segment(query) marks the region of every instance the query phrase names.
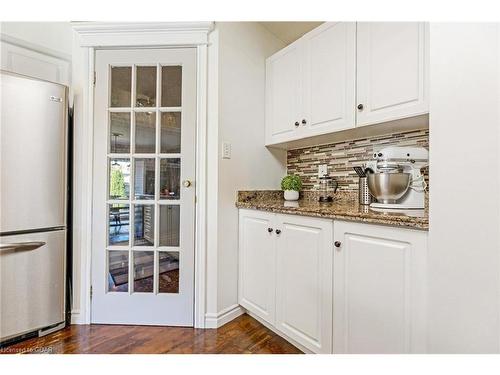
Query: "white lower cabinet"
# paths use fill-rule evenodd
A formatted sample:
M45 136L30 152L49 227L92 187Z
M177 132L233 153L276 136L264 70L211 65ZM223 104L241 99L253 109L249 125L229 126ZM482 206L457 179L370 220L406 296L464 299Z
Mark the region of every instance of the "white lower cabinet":
M275 215L270 213L252 210L240 210L239 215L239 304L251 312L255 314L270 324L274 324L275 318L275 282L276 256L274 227L275 221Z
M276 320L275 325L277 329L315 353L332 353L332 282L333 224L332 220L290 215L277 215L276 229L281 231L276 237Z
M361 223L339 221L294 215L284 215L254 210L241 209L239 215L239 303L252 314L261 319L293 342L314 353L426 353L426 286L427 232L416 230Z
M291 215L281 215L253 210L239 210L239 303L248 311L272 325L277 330L314 353L332 353L332 250L333 222L329 220Z
M426 283L425 270L427 255L427 233L422 231L356 223L335 221L334 226L335 249L334 256L334 353L425 353L426 331Z

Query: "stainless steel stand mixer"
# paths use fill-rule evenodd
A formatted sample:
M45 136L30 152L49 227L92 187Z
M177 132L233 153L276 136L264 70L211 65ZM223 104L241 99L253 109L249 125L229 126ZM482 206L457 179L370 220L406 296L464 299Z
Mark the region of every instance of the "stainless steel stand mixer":
M371 193L377 201L376 203L371 203L369 208L380 209L421 209L425 208L425 192L427 186L424 177L421 173L421 169L428 166L429 159L428 150L422 147L401 147L391 146L382 149L374 154L374 160L367 162L367 180L369 189Z

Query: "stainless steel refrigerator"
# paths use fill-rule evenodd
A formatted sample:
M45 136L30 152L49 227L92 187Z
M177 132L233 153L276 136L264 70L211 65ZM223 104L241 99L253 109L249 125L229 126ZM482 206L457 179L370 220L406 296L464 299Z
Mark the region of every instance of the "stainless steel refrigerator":
M65 319L65 300L67 173L67 87L62 85L22 76L2 71L0 78L1 93L0 154L0 343L5 343L13 339L33 332L41 333L63 326Z

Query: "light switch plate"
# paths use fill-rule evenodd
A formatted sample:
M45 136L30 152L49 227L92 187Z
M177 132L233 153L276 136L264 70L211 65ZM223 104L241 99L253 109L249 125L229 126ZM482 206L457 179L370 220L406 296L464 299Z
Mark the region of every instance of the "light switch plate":
M327 164L322 164L318 166L318 176L321 177L328 174L328 169Z
M228 142L223 142L222 145L222 158L225 159L230 159L231 157L231 144Z

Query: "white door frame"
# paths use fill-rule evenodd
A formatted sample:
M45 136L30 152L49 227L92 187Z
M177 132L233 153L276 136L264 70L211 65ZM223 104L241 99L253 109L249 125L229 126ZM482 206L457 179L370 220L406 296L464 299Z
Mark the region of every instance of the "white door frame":
M198 328L205 328L206 290L206 224L207 218L206 205L207 175L207 64L208 33L213 29L213 22L179 22L133 23L74 22L73 27L73 71L72 94L74 98L75 115L74 120L74 176L73 251L74 255L73 274L73 297L72 324L90 324L91 265L92 227L93 146L94 58L96 49L129 48L197 47L197 65L196 178L195 271L194 326Z

